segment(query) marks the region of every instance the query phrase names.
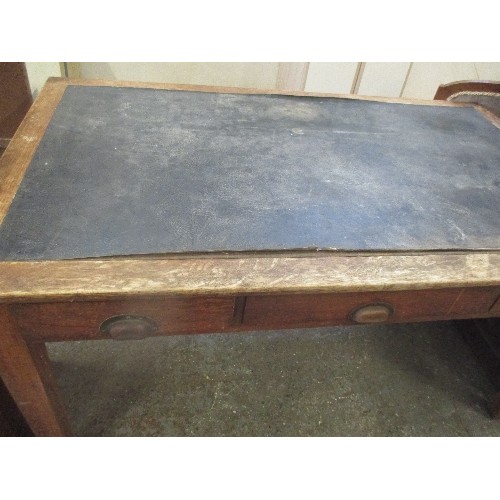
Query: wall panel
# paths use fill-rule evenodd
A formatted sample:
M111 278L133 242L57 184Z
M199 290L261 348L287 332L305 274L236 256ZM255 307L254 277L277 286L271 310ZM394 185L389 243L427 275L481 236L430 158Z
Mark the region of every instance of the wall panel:
M351 93L357 72L359 63L355 62L338 62L334 63L316 62L317 63L310 62L305 88L306 91L315 92L324 92L346 94Z
M427 99L433 99L439 85L456 81L465 80L474 80L478 79L478 74L474 63L467 62L463 63L431 62L413 62L403 92L402 97Z
M140 81L179 83L222 86L250 87L274 89L276 85L279 63L267 62L262 63L256 62L233 63L221 62L212 63L208 62L131 63L120 62L106 63L81 63L81 77L86 78L95 78Z
M487 80L500 81L500 62L478 62L474 63L478 74L478 78L481 80Z
M58 77L62 76L59 62L27 62L26 67L33 97L37 95L49 77Z
M363 65L363 69L359 78L360 79L357 94L362 95L371 96L400 97L411 64L407 62L396 62L392 63L382 62L368 62Z

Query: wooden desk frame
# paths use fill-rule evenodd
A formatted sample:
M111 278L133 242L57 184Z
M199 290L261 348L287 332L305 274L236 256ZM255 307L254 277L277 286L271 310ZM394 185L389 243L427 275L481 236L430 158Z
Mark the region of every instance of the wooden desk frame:
M121 315L146 316L152 318L158 327L154 334L197 333L353 324L351 312L361 305L384 303L397 304L395 313L387 320L397 322L475 318L500 316L500 249L493 251L348 253L328 252L282 252L234 253L207 255L175 255L32 262L0 262L0 374L35 434L46 436L70 435L70 428L59 397L44 343L48 341L109 338L99 327L106 318ZM475 107L500 129L500 120L479 106L459 103L379 98L375 99L327 94L143 83L76 80L52 78L45 85L0 161L0 224L5 216L56 107L68 85L133 87L218 92L336 97L436 106Z

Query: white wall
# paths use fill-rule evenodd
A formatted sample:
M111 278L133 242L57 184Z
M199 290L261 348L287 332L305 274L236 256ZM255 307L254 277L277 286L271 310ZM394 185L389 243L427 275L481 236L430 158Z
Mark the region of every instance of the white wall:
M306 91L332 93L349 94L352 89L358 69L359 63L353 62L337 62L335 63L318 62L314 63L310 63L305 88Z
M474 64L480 80L487 80L500 81L500 63L490 63L476 62Z
M359 76L359 83L356 94L368 96L399 97L401 95L411 64L406 62L396 62L392 63L382 62L370 62L363 64L362 70Z
M402 95L404 97L428 99L432 99L439 85L456 81L467 80L496 80L500 81L500 63L477 63L469 62L457 63L435 62L417 62L412 64Z
M344 94L354 93L359 95L432 99L439 85L445 83L462 80L493 80L500 81L500 62L390 62L369 62L365 63L349 62L310 62L307 68L304 87L305 91ZM287 88L280 78L280 63L275 62L213 63L206 62L148 63L97 63L87 62L80 64L81 77L93 79L130 80L260 88L264 89ZM61 76L59 63L37 63L26 63L32 92L36 95L49 76Z
M174 63L81 63L81 78L99 79L126 80L193 84L221 86L252 87L256 88L271 89L275 88L278 72L279 63L255 63L251 62L239 63L180 62Z
M346 93L368 96L401 97L410 98L433 99L439 85L462 80L493 80L500 81L500 63L496 62L483 63L413 62L368 62L366 63L310 63L305 90L315 92Z
M464 80L475 80L479 79L474 63L459 63L417 62L412 64L402 96L406 97L428 99L432 99L436 91L440 84Z
M37 95L49 77L61 77L60 62L27 62L26 65L31 90L34 97Z

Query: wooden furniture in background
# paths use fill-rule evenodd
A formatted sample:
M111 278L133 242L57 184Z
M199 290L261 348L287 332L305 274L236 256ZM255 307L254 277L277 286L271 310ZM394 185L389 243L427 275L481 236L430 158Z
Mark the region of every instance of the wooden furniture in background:
M0 62L0 155L7 146L33 101L26 70L25 63L9 62Z
M500 80L500 63L448 62L372 62L255 63L139 63L117 63L93 62L71 63L61 63L67 69L61 73L64 77L77 78L129 80L139 80L153 82L174 82L186 84L221 85L240 87L274 88L286 90L304 90L310 92L324 92L342 94L356 93L367 96L377 96L432 99L438 86L445 82L476 79L481 80ZM50 76L61 76L56 73Z
M500 82L486 81L459 81L441 85L438 89L434 97L435 100L443 100L451 102L473 103L482 106L500 118Z
M69 435L70 431L43 342L65 340L126 339L183 333L233 332L376 322L400 322L499 317L500 313L500 247L488 250L480 249L389 251L298 251L293 249L243 252L225 251L200 254L191 252L85 258L8 260L0 261L0 372L36 435ZM270 94L310 96L306 93L150 84L131 82L79 81L51 79L40 94L0 163L0 181L4 187L0 201L0 221L9 216L9 209L37 149L53 119L53 114L67 90L77 99L79 87L133 88L132 98L141 98L140 88L238 94ZM378 102L396 102L410 107L417 104L439 108L439 116L452 114L457 108L474 106L438 102L379 99ZM299 98L299 117L295 118L293 105L285 109L295 120L314 119ZM500 124L480 113L465 113L493 134L488 121ZM363 135L342 123L336 130L343 136L353 133L355 141L363 141ZM342 106L350 99L367 102L366 107L377 107L372 99L354 99L342 95ZM304 130L294 128L281 133L301 139ZM233 138L234 129L225 122L224 132ZM320 103L339 96L319 95ZM115 151L119 149L114 143L106 150ZM130 102L122 110L135 109ZM84 137L77 136L80 145Z
M0 62L0 157L10 141L32 103L32 97L27 76L25 64L20 62ZM7 390L2 380L0 378L0 436L26 436L32 434Z

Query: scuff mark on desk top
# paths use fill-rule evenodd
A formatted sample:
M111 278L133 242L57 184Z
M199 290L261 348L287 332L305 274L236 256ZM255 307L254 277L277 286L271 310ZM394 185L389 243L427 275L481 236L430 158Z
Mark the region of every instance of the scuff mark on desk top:
M348 251L500 249L500 131L473 108L411 105L332 98L207 93L128 88L69 86L38 148L0 230L0 260L51 260L120 255L308 249L335 249Z

